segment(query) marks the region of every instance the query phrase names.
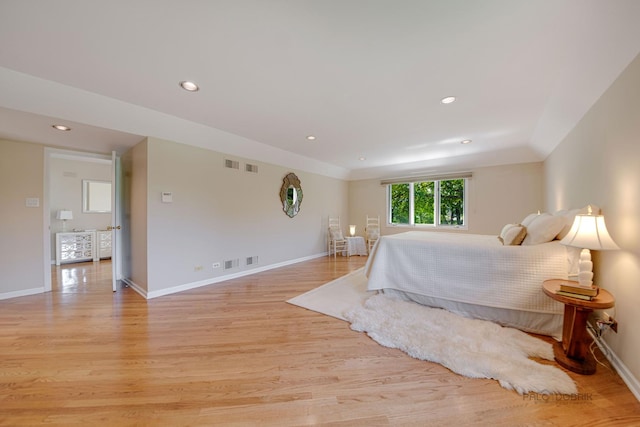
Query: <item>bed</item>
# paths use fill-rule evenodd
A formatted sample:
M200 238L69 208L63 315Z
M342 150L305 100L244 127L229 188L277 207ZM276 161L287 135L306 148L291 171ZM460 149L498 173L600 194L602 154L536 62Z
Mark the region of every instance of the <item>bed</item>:
M546 235L541 239L535 239L540 228L529 222L531 232L528 244L505 244L495 235L488 235L419 231L414 231L381 237L372 250L365 268L369 290L380 291L433 307L443 308L463 316L488 320L529 332L552 336L559 339L562 333L563 305L547 297L542 290L542 281L554 278L565 278L576 269L578 252L559 243L558 236L573 219L566 215L563 220L549 218L550 214L544 214L546 223L554 222L554 227L545 224ZM533 220L542 221L540 216Z

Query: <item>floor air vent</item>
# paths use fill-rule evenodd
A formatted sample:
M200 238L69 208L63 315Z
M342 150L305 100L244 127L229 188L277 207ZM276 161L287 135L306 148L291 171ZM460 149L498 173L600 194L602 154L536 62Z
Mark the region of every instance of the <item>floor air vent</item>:
M251 257L247 257L246 260L246 264L247 266L256 265L258 262L258 256L253 256Z
M224 263L224 270L226 270L238 267L239 263L239 260L237 259L233 259L235 260L225 260Z

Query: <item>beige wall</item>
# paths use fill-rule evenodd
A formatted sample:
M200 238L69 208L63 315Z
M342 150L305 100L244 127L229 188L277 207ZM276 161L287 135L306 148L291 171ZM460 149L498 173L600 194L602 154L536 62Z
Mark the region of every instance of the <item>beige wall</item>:
M620 360L636 379L636 387L640 376L640 334L637 327L640 321L640 217L640 57L637 57L548 158L544 163L546 204L549 210L571 207L580 207L590 203L600 206L610 233L622 251L594 253L594 270L596 283L612 292L616 300L616 306L613 312L619 323L619 333L606 336L606 341ZM637 397L640 389L635 389Z
M515 223L520 221L528 214L542 209L544 200L542 190L542 163L528 163L522 164L480 168L472 170L473 176L468 182L468 233L481 234L498 234L506 223ZM386 224L386 199L386 186L382 186L379 179L353 181L349 182L349 223L357 225L357 234L363 235L366 216L380 216L381 224ZM382 234L392 234L414 229L410 227L382 227ZM441 231L454 231L444 229Z
M246 273L250 270L320 256L326 249L327 215L340 215L347 219L348 184L344 181L242 158L225 156L221 153L149 137L146 143L146 162L141 156L133 159L131 228L133 240L143 241L143 236L136 237L134 230L142 221L142 205L135 213L134 204L141 203L142 190L138 196L133 188L146 186L146 263L148 267L145 289L148 296L156 296L188 286L203 284L221 277ZM283 212L279 194L284 176L290 172L296 173L302 182L303 198L300 213L291 219ZM143 265L144 253L131 247L131 266ZM213 269L212 264L239 259L238 267L225 271L221 268ZM232 170L223 167L225 158L240 161L241 170ZM260 171L256 174L244 172L246 162L257 165ZM162 203L161 192L172 192L173 203ZM246 266L246 257L258 256L258 265ZM128 153L123 160L123 171L127 172ZM134 274L132 281L138 283Z
M43 279L45 272L43 237L44 233L43 201L44 146L4 140L0 140L0 299L44 291ZM25 198L38 198L40 207L26 207Z

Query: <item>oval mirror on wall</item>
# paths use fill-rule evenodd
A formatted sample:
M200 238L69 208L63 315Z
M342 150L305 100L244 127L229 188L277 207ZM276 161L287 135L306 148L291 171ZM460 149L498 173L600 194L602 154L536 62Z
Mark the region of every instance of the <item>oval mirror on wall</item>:
M284 177L280 192L280 199L282 203L284 212L290 217L293 218L299 212L301 203L303 198L303 195L299 178L293 173L289 173Z

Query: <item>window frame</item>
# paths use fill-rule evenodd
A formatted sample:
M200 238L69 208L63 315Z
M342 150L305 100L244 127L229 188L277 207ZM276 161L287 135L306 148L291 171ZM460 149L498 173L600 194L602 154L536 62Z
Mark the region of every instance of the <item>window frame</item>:
M386 184L386 201L387 211L386 222L388 227L424 228L439 229L462 230L468 230L469 219L468 208L469 177L447 177L440 179L423 179L394 182ZM463 224L458 225L440 224L441 216L440 182L443 181L457 180L458 179L464 180L463 209ZM415 199L414 184L421 182L434 182L434 224L415 224ZM401 184L409 184L409 223L392 223L391 192L392 185L398 185Z

